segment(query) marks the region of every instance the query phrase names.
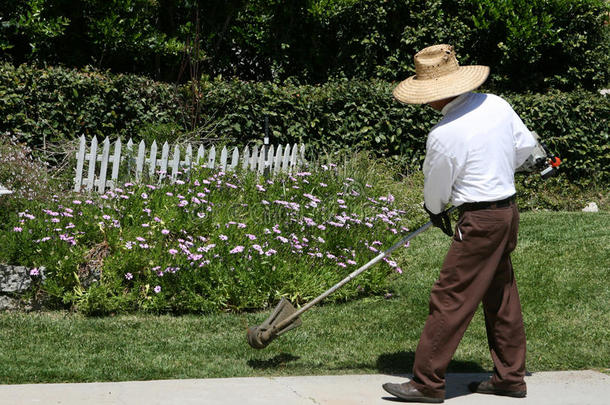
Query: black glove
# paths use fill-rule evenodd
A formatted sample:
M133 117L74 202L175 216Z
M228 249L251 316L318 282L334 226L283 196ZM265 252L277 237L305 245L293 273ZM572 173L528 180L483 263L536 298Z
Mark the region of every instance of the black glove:
M453 232L450 219L446 211L444 211L438 214L434 214L430 211L427 208L424 203L424 209L428 214L433 225L439 228L447 235L451 237L453 236Z

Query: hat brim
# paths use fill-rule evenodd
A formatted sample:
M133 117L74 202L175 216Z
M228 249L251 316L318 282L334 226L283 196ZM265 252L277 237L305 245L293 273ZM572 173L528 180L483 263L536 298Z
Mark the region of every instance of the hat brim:
M485 82L489 74L490 70L489 66L475 65L470 66L460 66L456 72L438 78L425 80L419 80L414 76L408 78L400 83L393 91L393 96L399 101L406 104L423 104L459 95L475 89Z

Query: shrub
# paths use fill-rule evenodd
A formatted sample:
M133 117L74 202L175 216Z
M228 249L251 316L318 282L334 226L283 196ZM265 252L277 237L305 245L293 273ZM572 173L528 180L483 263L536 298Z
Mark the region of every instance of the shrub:
M510 95L506 97L513 105L530 129L537 131L548 144L551 149L563 159L562 171L567 174L567 178L582 185L598 182L607 184L610 178L610 132L607 119L610 115L610 98L586 92L563 93L559 92L551 92L544 95L537 94L529 95Z
M180 109L171 86L157 83L143 77L136 76L104 74L98 71L87 69L80 71L61 68L38 69L24 65L17 67L4 62L0 67L0 132L11 131L32 148L43 146L46 143L58 143L84 135L89 137L113 135L125 136L137 133L140 128L152 124L172 123L180 119Z
M271 83L219 82L210 83L206 89L206 97L202 99L205 111L212 111L225 119L217 121L217 132L246 141L259 138L263 130L264 115L268 114L274 137L280 143L297 141L306 143L311 151L357 149L373 151L376 155L395 158L411 168L419 168L423 158L427 133L439 119L439 115L431 109L419 106L401 105L392 98L391 91L395 84L377 81L364 82L350 81L338 81L318 86L303 86L287 85L281 88ZM554 91L543 94L501 94L510 102L529 128L539 133L553 151L564 160L562 170L570 180L585 184L589 182L607 183L610 179L610 137L607 118L610 114L610 99L606 96L585 91L565 92Z
M0 183L14 194L0 197L0 230L8 225L8 219L11 212L20 211L27 203L49 200L58 190L59 183L51 177L46 164L32 157L31 150L27 145L16 143L7 137L0 137Z
M0 66L0 131L10 131L31 147L37 147L47 142L60 143L84 134L139 139L157 136L172 140L195 127L195 136L211 138L240 145L260 141L265 131L265 117L268 117L272 143L306 142L309 151L370 150L378 156L391 157L412 169L421 167L427 132L440 118L433 110L418 106L404 106L392 99L391 92L395 84L376 80L370 81L338 80L320 85L300 85L288 82L281 86L273 82L215 81L201 83L198 93L194 94L191 86L173 87L132 76L105 74L94 71L67 70L58 68L43 70L22 66L16 68L6 64ZM536 130L565 161L563 169L571 181L607 182L610 178L608 170L610 157L607 118L610 114L610 99L600 94L581 90L572 92L551 91L543 94L504 94L531 129ZM187 105L198 104L197 120Z

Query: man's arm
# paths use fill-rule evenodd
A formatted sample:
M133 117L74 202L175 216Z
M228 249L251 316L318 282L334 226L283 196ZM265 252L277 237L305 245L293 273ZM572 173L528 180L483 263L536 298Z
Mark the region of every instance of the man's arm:
M514 168L515 170L525 162L528 158L537 144L537 141L533 134L528 129L515 112L513 122L513 131L515 151L515 164Z
M427 210L433 214L438 214L442 212L447 204L449 203L454 179L455 167L454 163L451 158L433 148L428 148L424 162L423 168L424 178L424 199Z

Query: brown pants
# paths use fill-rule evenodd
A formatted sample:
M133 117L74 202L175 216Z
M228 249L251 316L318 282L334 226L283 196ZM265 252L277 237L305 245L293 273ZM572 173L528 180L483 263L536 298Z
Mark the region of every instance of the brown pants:
M494 364L492 383L498 387L510 390L525 390L525 363L526 343L520 301L509 254L516 248L519 216L516 205L512 203L507 207L463 212L455 228L455 234L438 279L432 288L429 307L429 315L425 324L415 356L413 378L416 388L425 393L445 393L445 372L469 323L482 300L489 347Z

